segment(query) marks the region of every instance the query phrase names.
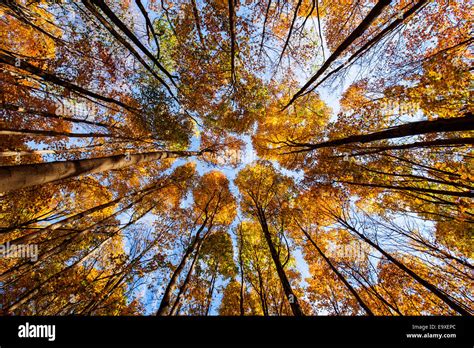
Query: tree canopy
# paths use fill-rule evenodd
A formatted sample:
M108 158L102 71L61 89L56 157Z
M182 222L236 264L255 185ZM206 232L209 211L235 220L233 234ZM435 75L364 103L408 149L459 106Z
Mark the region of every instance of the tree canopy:
M33 1L19 0L0 2L0 313L4 315L271 315L294 316L323 315L473 315L474 201L474 126L472 82L472 3L466 0L288 0L129 0Z

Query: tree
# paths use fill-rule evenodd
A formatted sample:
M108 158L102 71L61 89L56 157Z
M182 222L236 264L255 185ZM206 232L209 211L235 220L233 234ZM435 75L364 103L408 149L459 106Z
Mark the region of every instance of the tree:
M473 170L472 50L472 5L466 1L315 0L263 1L208 0L38 1L17 0L0 2L0 300L3 315L320 315L472 315L474 306L472 289Z
M158 310L156 315L172 315L176 309L182 295L189 283L189 279L193 272L204 241L211 235L213 228L229 225L235 217L235 211L236 207L235 200L228 187L228 180L221 172L215 171L207 174L201 178L199 183L193 191L194 201L193 212L189 219L192 227L195 231L190 237L190 241L185 249L180 261L172 273L171 277L167 285ZM187 274L179 288L173 305L170 298L178 287L178 279L190 260L191 262Z
M285 238L284 233L284 225L279 226L281 230L275 230L269 226L269 223L274 221L279 218L278 215L283 213L285 208L291 198L291 180L277 173L269 163L259 162L252 166L248 166L239 172L236 183L243 196L243 200L242 207L246 213L258 219L266 241L280 281L292 310L293 314L299 316L304 315L302 311L295 293L293 291L290 283L284 269L284 265L281 259L280 250L284 246L281 244ZM290 255L288 247L285 253L289 259ZM276 242L273 240L277 238Z

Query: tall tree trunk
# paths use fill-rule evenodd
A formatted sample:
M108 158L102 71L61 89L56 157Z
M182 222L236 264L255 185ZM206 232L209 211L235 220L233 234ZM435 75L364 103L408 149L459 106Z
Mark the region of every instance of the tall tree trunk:
M298 302L298 300L292 289L283 267L279 258L278 253L273 243L266 219L265 212L261 209L257 207L259 220L268 246L279 277L281 283L284 291L293 313L296 316L302 316L304 315Z
M212 301L215 286L215 282L217 278L218 268L219 264L217 264L213 272L212 278L211 281L211 286L208 294L208 298L207 303L205 315L208 316L209 314L210 309Z
M45 71L23 60L21 62L20 67L16 67L16 58L11 52L1 49L0 50L0 59L0 63L6 64L18 69L22 70L34 75L41 77L45 81L47 81L79 93L79 94L86 95L105 102L114 104L124 108L134 113L138 113L138 110L116 99L103 96L79 86L74 84L71 82L64 80L53 74Z
M156 45L157 52L156 54L158 60L160 56L160 50L159 39L157 34L153 26L153 24L148 14L148 13L143 4L140 0L135 0L136 3L143 15L144 16L147 28L147 33L149 30L154 39L154 41ZM150 34L149 37L149 42L150 40Z
M123 136L116 134L97 133L93 132L89 133L78 133L62 132L51 130L45 130L23 129L12 129L0 127L0 136L32 136L55 137L83 138L107 138L126 139L132 141L138 141L141 139L131 137Z
M269 14L270 9L272 4L272 0L268 0L268 2L265 13L264 21L262 27L263 27L262 30L261 39L260 43L259 56L261 56L263 49L264 45L264 41L266 32L266 25L268 20Z
M236 48L235 27L235 22L234 17L235 15L234 0L228 0L229 18L229 33L231 44L230 50L231 66L231 78L232 84L236 84L235 65L235 52Z
M240 276L241 280L240 291L239 305L240 309L240 316L244 316L245 312L244 307L244 280L243 259L243 237L241 229L242 225L239 225L239 260Z
M126 198L132 198L138 195L146 195L159 189L166 187L166 186L163 182L156 185L153 185L143 189L124 196L119 197L115 199L97 206L87 209L75 214L62 219L32 233L27 234L23 236L8 240L11 244L26 244L34 238L43 235L48 232L54 231L64 225L80 219L84 217L113 206L117 204L122 200ZM4 229L0 229L0 234L11 232L15 230L18 226L15 226ZM26 226L31 224L27 224Z
M79 230L70 237L66 239L59 244L53 247L48 249L42 253L38 255L38 257L34 264L33 264L28 261L20 263L0 274L0 282L5 281L13 272L17 277L20 272L26 272L29 268L34 267L42 261L51 257L55 255L56 253L64 251L71 243L90 232L95 226L99 226L108 220L112 219L141 201L146 195L144 195L135 201L129 204L125 207L115 212L104 219L89 226L82 230ZM148 209L144 212L143 212L136 218L130 221L123 227L121 229L127 227L136 222L153 209L155 204Z
M172 274L171 278L167 285L158 310L155 315L160 316L165 316L171 306L171 297L173 293L177 287L177 281L179 277L190 257L193 252L196 248L200 240L200 235L205 227L208 219L206 218L194 237L193 241L184 254L179 264Z
M358 275L358 277L357 276L353 276L354 279L365 289L368 294L372 293L377 298L382 302L386 309L390 310L391 309L397 313L398 315L403 316L403 313L396 307L396 303L395 302L395 306L390 303L377 291L376 287L372 286L371 282L360 272L356 269L352 267L349 265L347 265L350 269ZM363 280L368 284L366 285L361 281ZM359 279L360 276L361 279Z
M464 137L462 138L458 138L438 139L430 141L423 141L405 144L400 145L382 146L376 146L368 148L362 148L360 152L354 153L348 156L352 157L361 156L371 154L375 154L387 151L400 150L410 149L414 148L437 147L449 147L456 146L474 145L474 137Z
M193 14L195 22L196 27L201 44L203 48L203 49L207 50L207 48L204 40L204 36L203 36L201 27L200 22L201 20L199 14L197 5L195 0L191 0L191 2L193 9Z
M72 269L76 266L82 263L96 251L99 249L112 238L117 235L123 229L121 228L109 236L91 250L84 256L73 263L67 266L63 269L53 274L38 284L38 285L22 294L20 298L16 299L14 303L4 308L4 312L12 314L17 309L22 305L26 303L30 300L34 298L36 294L40 291L42 287L63 275L64 277L66 272Z
M82 0L84 5L101 23L112 35L115 39L121 43L143 66L166 88L170 94L174 96L173 92L169 86L153 69L142 57L127 40L120 35L115 29L99 12L93 5L90 1L86 0Z
M97 298L93 298L83 309L79 314L82 315L92 315L93 311L102 303L106 301L115 291L118 287L123 285L125 280L133 269L143 257L156 244L156 240L152 243L151 243L146 247L132 260L128 263L122 267L122 270L112 277L109 280L102 289L101 292Z
M256 268L258 279L259 285L259 289L257 292L259 296L262 309L264 316L268 316L269 314L267 300L263 284L263 279L261 271L258 265L257 266L257 270Z
M193 259L184 281L180 288L173 304L170 310L170 298L177 286L177 281L179 274L174 278L172 288L165 292L166 300L162 309L163 300L156 315L165 315L169 308L169 315L176 315L180 308L180 299L188 284L190 278L194 270L195 264L199 255L199 251L203 242L210 233L213 227L214 220L219 204L217 204L213 212L209 217L208 212L208 206L212 200L212 198L207 203L205 209L206 218L196 234L196 236L192 244L192 249L186 257L185 263L180 263L180 274L193 251L195 251L195 255ZM209 223L206 233L202 237L200 236L207 223ZM218 201L220 201L220 192ZM164 295L163 299L165 299Z
M155 57L140 41L133 33L115 14L107 5L103 0L89 1L91 0L83 0L83 3L87 3L89 2L98 7L102 10L105 15L109 18L111 22L119 28L150 60L167 76L176 88L178 88L174 81L174 78Z
M81 123L104 128L111 129L119 130L121 129L113 125L110 125L106 123L97 121L92 121L85 119L76 118L45 111L28 108L28 109L24 108L24 107L4 102L0 102L0 107L3 109L21 113L55 119L58 120L62 120L75 123Z
M290 105L298 98L319 78L340 55L356 40L365 33L367 29L378 17L386 6L388 6L391 2L391 0L379 0L376 4L358 26L354 30L335 50L331 55L324 63L314 76L312 76L308 82L295 94L284 108L285 109Z
M412 187L406 186L388 185L357 182L346 181L340 180L335 180L335 182L348 184L353 185L371 187L384 188L392 190L408 191L426 193L431 193L435 194L452 196L457 197L474 197L474 190L464 191L455 191L441 190L426 188Z
M199 253L203 242L206 238L209 233L212 226L211 226L203 237L199 239L196 248L195 254L189 269L183 282L179 289L179 290L172 307L169 314L171 316L177 315L178 310L181 298L187 289L190 280L195 268L197 261L199 257Z
M322 79L316 84L312 87L311 91L315 89L331 76L341 70L345 67L356 58L360 57L367 51L382 40L385 37L398 27L408 18L428 4L429 0L419 0L418 2L400 16L399 16L394 20L387 26L376 35L369 40L361 47L354 53L349 57L346 62L335 69L331 71Z
M281 63L282 60L287 47L290 41L293 30L297 19L299 15L299 10L302 3L302 0L298 0L296 7L294 11L293 17L287 36L281 52L280 55L277 66Z
M474 116L470 111L463 116L454 118L441 118L434 120L429 120L413 122L404 124L373 133L347 136L343 138L326 141L318 143L296 143L288 142L289 147L299 147L304 148L293 152L305 152L317 149L359 143L368 143L380 140L384 140L403 137L419 135L433 133L437 133L474 130Z
M443 292L435 286L421 277L402 263L393 257L387 252L383 249L377 244L373 242L360 232L356 229L350 225L344 220L337 216L338 221L342 223L346 227L357 235L367 243L378 251L390 261L410 276L420 284L435 295L442 301L452 309L456 312L462 315L470 317L471 313L453 300L449 297Z
M62 161L45 163L5 166L0 167L0 192L8 192L36 185L44 184L68 178L111 170L115 170L127 167L131 165L169 158L199 156L203 152L183 151L156 151L128 155L116 155L105 157L89 159Z
M369 316L373 316L374 314L366 303L362 299L357 292L337 269L319 247L312 238L306 230L300 225L298 221L295 220L298 225L300 229L315 248L331 269L337 276L340 280L347 288L356 299L360 305L366 312Z

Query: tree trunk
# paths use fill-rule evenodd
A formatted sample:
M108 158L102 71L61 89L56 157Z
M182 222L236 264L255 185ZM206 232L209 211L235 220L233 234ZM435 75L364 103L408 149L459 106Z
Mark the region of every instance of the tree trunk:
M385 7L391 3L391 0L379 0L376 4L358 26L354 30L335 50L331 55L324 63L314 76L312 76L308 82L295 94L284 108L285 109L290 105L298 98L319 78L340 55L357 39L364 34L367 29L377 18L381 13Z
M257 263L257 270L256 268L258 279L259 285L259 289L257 292L259 296L262 309L264 316L268 316L269 315L268 308L267 300L263 284L263 279L261 271Z
M105 243L118 234L122 230L120 229L107 237L107 238L92 249L87 254L70 265L67 266L63 269L55 273L48 277L33 288L27 291L19 298L15 302L8 306L4 308L5 313L13 314L13 311L17 309L24 304L33 298L39 291L43 286L49 283L53 280L58 278L59 276L72 269L76 266L82 263L91 255L97 250L101 248Z
M121 136L116 134L96 133L80 133L60 132L52 130L45 130L23 129L11 129L0 127L0 135L5 136L32 136L55 137L83 138L108 138L125 139L133 141L139 141L140 139L135 138L131 137Z
M431 141L423 141L406 144L399 145L385 146L378 146L367 148L362 148L360 152L354 153L348 156L352 157L361 156L371 154L375 154L387 151L400 150L410 149L414 148L437 147L465 146L466 145L474 145L474 137L463 137L465 138L443 139L438 139Z
M193 9L193 14L195 22L196 27L201 44L204 49L207 50L207 48L204 40L204 36L203 36L201 27L200 22L200 18L196 2L195 0L191 0L191 2Z
M100 8L104 13L111 21L115 25L143 52L159 69L161 71L168 77L173 84L177 87L173 79L173 77L163 66L156 58L140 41L133 33L115 14L107 5L103 0L92 1L88 0L83 0L83 3L91 3Z
M389 185L377 184L365 183L346 181L342 181L336 180L335 182L348 184L353 185L371 187L384 188L392 190L411 191L413 192L430 193L458 197L474 197L474 190L464 191L455 191L441 190L425 188L413 187L403 186Z
M74 235L66 239L59 244L49 249L38 255L38 259L33 264L28 261L20 263L0 274L0 282L5 281L12 273L16 273L17 277L19 273L29 269L29 268L34 267L42 261L49 258L53 256L58 252L62 252L74 241L90 232L95 226L99 226L105 222L117 216L142 200L146 195L143 196L118 211L115 212L104 219L89 226L82 230L78 230ZM139 217L134 219L130 221L124 226L119 229L121 230L131 225L136 222L144 216L156 206L154 205L148 209L144 212L139 215ZM43 230L40 232L44 232Z
M364 275L356 269L355 269L349 265L347 265L352 271L356 273L359 277L355 276L352 277L365 289L368 294L371 293L378 299L380 300L385 307L391 314L390 309L396 312L398 315L403 316L403 315L398 308L395 302L395 306L390 303L384 298ZM363 280L368 284L366 285L361 281ZM360 277L361 279L358 278ZM393 301L393 296L392 299Z
M240 316L244 316L245 312L244 307L244 279L243 258L243 236L241 232L241 226L243 225L239 225L239 260L240 276L241 280L240 291L239 305L240 309Z
M174 95L170 87L153 69L141 56L126 39L121 36L114 28L97 10L90 1L83 0L84 5L101 23L112 35L115 39L121 43L143 66L166 88L171 95Z
M328 265L331 269L344 284L351 293L356 299L360 305L366 312L369 316L373 316L374 314L370 309L368 305L364 302L357 292L337 269L314 241L307 231L301 227L301 225L296 221L300 229L308 239Z
M67 81L60 78L53 74L47 72L23 60L21 62L20 67L15 66L16 61L16 57L12 55L3 54L6 53L11 54L11 52L1 50L0 57L0 62L11 66L15 68L15 69L19 69L40 77L44 80L50 82L81 94L86 95L105 102L114 104L124 108L134 113L138 113L138 110L116 99L103 96Z
M230 50L231 66L231 78L232 84L236 84L235 65L235 48L236 44L235 31L235 24L234 19L235 13L234 4L234 0L228 0L229 20L229 33L231 44Z
M330 72L314 86L311 90L315 89L331 76L339 71L346 66L356 58L358 58L375 45L399 26L408 18L428 4L428 0L421 0L414 5L400 16L394 20L380 32L368 41L354 53L349 57L346 62Z
M81 123L104 128L109 129L114 129L119 130L119 128L115 126L107 124L103 122L94 121L90 121L86 119L80 119L54 113L41 110L29 109L9 103L1 102L0 105L3 109L21 113L24 113L32 115L55 119L58 120L62 120L75 123Z
M113 206L117 204L122 200L126 198L131 198L136 196L140 194L145 196L159 189L166 187L165 183L162 182L156 185L153 185L143 189L124 196L119 197L115 199L100 205L82 211L73 215L71 215L62 219L34 232L8 241L13 244L26 244L34 238L43 235L48 232L54 231L64 225L80 219L84 217ZM14 231L19 226L15 226L4 229L0 229L0 234L2 234ZM26 226L31 224L27 224Z
M295 24L299 14L299 10L302 4L302 0L298 0L293 16L291 24L284 44L281 52L280 55L277 66L281 63L282 60L287 47L288 47Z
M152 152L125 155L116 155L105 157L89 159L60 161L46 163L30 164L11 166L4 166L0 167L0 192L8 192L36 185L44 184L68 178L111 170L115 170L127 167L131 165L169 158L199 156L203 152L183 151L156 151Z
M434 294L452 309L458 313L465 316L470 316L471 314L465 309L449 297L434 285L417 275L417 274L402 263L393 257L383 249L377 244L373 242L364 235L348 224L340 218L337 219L350 230L356 234L361 238L368 244L377 250L383 255L390 261L406 273L423 286Z
M295 152L304 152L322 148L332 147L357 143L367 143L382 140L411 136L433 133L451 132L458 131L467 131L474 130L474 116L470 111L463 116L454 118L440 118L432 121L428 120L408 123L372 133L367 134L353 135L338 139L317 143L299 143L289 144L290 147L301 147L305 149L294 151Z
M296 316L302 316L304 315L299 305L298 300L296 296L293 292L290 284L279 258L278 253L273 243L264 212L259 208L258 209L259 213L258 213L261 226L271 254L273 260L281 283L284 291L293 313Z
M208 234L210 230L210 228L209 228L205 235L201 238L200 238L196 247L196 249L194 257L182 285L180 287L177 295L169 314L171 316L177 315L178 307L180 303L181 298L187 289L189 282L194 271L194 269L198 259L200 250L201 247L203 242Z
M160 48L159 39L157 34L153 26L153 24L149 16L147 11L144 6L140 0L135 0L136 3L142 13L142 14L145 19L146 24L147 28L147 34L149 29L154 39L156 45L157 53L156 55L158 60L160 56ZM150 42L150 35L148 35L149 39Z
M171 296L177 287L177 281L179 277L190 257L192 253L196 248L200 240L200 235L205 226L207 222L207 218L206 218L194 237L193 241L184 254L178 266L174 271L168 284L167 285L158 310L155 315L160 316L164 316L170 308L171 304Z
M219 264L217 264L214 270L211 281L211 286L208 294L208 298L205 315L208 316L209 314L210 309L212 301L215 285L216 277L217 279L218 268Z

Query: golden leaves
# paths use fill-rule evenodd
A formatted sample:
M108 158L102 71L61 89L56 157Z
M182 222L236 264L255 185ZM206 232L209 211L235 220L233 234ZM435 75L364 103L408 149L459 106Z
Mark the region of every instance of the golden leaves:
M210 219L215 225L228 225L234 220L236 213L236 201L229 189L229 181L225 175L219 171L212 171L203 175L200 179L197 186L193 191L193 195L195 204L195 209L201 216L201 220Z
M51 59L55 57L56 45L54 39L30 25L22 22L13 16L9 11L1 10L3 19L0 23L0 47L5 50L14 52L21 56L28 58ZM22 9L28 14L32 24L40 28L54 37L60 38L62 33L58 26L54 25L54 16L44 8L46 1L35 1ZM25 1L21 1L20 6L24 5Z

